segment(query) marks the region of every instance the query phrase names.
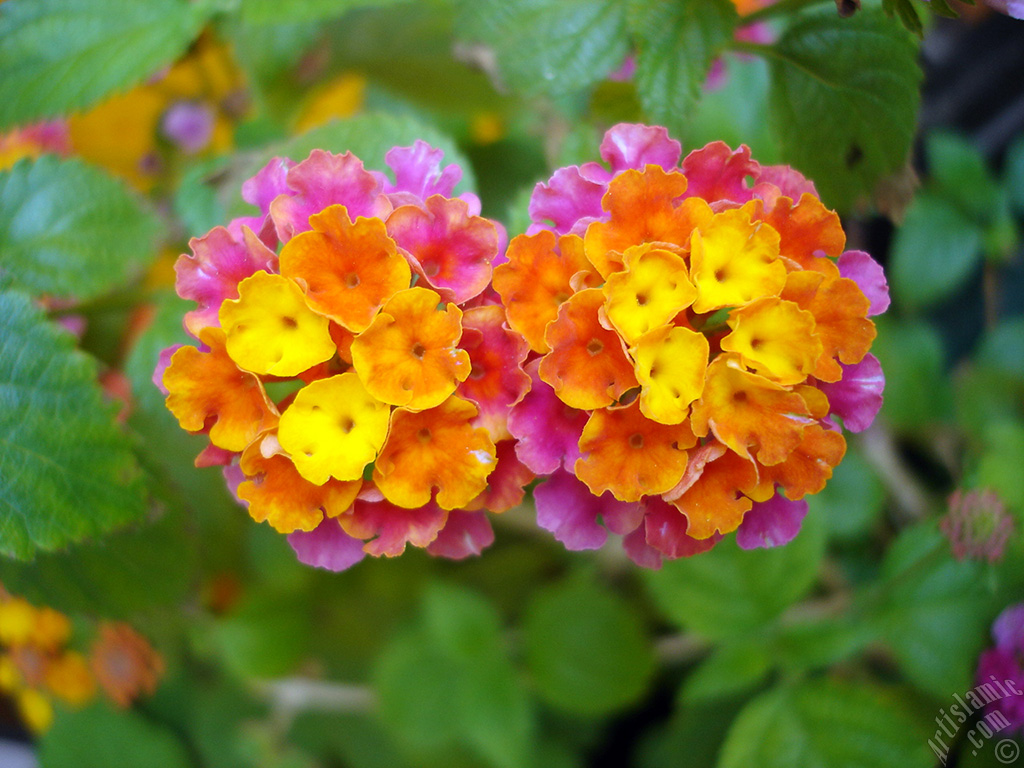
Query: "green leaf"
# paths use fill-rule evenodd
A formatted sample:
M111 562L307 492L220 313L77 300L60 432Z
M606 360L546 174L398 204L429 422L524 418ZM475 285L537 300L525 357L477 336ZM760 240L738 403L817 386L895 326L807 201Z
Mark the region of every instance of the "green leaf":
M242 678L283 676L291 672L306 652L313 629L310 604L302 596L291 593L281 595L271 594L266 590L252 593L229 615L219 620L213 628L213 639L227 667Z
M178 56L195 38L210 15L209 3L168 0L123 3L119 0L9 0L0 16L0 128L63 114L91 106L106 95L138 83Z
M1018 214L1024 215L1024 135L1013 142L1007 153L1004 174L1011 201Z
M670 132L681 135L714 60L731 40L738 18L735 6L727 0L680 0L670 3L659 0L629 0L627 14L637 52L635 82L642 103L651 121L669 128Z
M1020 471L1024 463L1024 424L1018 421L1003 421L992 424L986 432L984 438L985 445L977 469L978 485L994 488L1008 505L1024 517L1024 474Z
M798 17L776 44L764 50L772 64L771 114L786 160L812 179L828 205L847 210L861 194L870 192L879 180L904 166L915 131L921 73L916 61L917 47L910 36L887 20L881 12L865 9L844 20L833 12Z
M612 592L596 584L577 578L541 591L527 607L523 627L526 658L540 696L553 706L571 713L596 716L611 713L637 701L647 689L653 670L652 647L629 606Z
M701 663L687 679L681 692L682 701L691 703L723 698L748 691L765 679L774 665L766 649L756 642L724 643L716 648L708 658Z
M526 695L518 681L502 637L499 618L493 607L479 596L464 589L435 583L428 590L423 601L421 623L389 644L379 658L375 672L375 687L379 697L381 717L418 764L426 753L427 758L445 756L461 748L500 768L515 768L529 764L533 745L533 720ZM444 691L445 706L438 706L439 691Z
M935 132L926 137L925 144L929 166L930 186L978 225L989 225L1001 215L1008 215L1006 197L993 178L981 153L964 138L946 132Z
M39 747L39 760L41 768L109 768L129 765L133 768L188 768L192 763L182 743L167 729L147 720L132 710L113 710L109 704L99 703L77 711L62 711L56 719L52 728L41 740Z
M1006 319L986 334L982 341L976 357L978 363L1007 376L1024 380L1024 316L1015 318Z
M915 430L947 419L952 407L952 391L945 370L945 357L940 338L934 329L926 323L918 321L904 321L897 323L887 318L880 317L875 319L879 331L872 350L880 361L886 377L886 386L881 414L888 423L901 430Z
M18 163L10 172L0 173L0 288L16 287L33 293L87 300L107 292L141 273L156 254L155 241L160 228L159 220L123 184L95 168L78 161L46 156L35 162Z
M655 725L646 736L637 752L634 762L637 768L707 768L713 766L722 743L743 702L733 698L726 700L710 700L699 704L677 707L668 722L661 726Z
M462 588L433 583L423 599L426 630L438 648L457 665L457 674L449 683L456 715L460 722L463 740L490 764L502 768L512 768L528 764L533 723L528 701L510 661L501 632L499 616L493 607L481 597Z
M645 572L646 582L657 604L667 618L677 625L689 628L710 639L724 639L743 636L766 625L806 592L815 581L825 545L825 522L810 513L804 521L802 530L790 544L772 549L740 550L733 537L727 538L701 556L665 563L660 571Z
M927 745L927 723L920 722L901 702L894 691L873 686L816 680L791 687L780 687L759 696L743 709L728 734L718 762L718 768L806 768L811 765L835 768L931 768L935 759Z
M114 421L113 409L104 403L96 378L96 365L90 358L74 349L72 337L53 324L23 294L0 291L0 505L0 553L28 560L38 549L49 550L104 533L142 516L147 509L139 468L129 442Z
M529 95L565 96L582 91L603 79L622 63L629 50L624 4L618 0L521 0L515 3L504 0L460 0L455 34L469 42L484 44L492 49L497 61L500 80L513 89Z
M941 698L969 689L977 658L985 643L987 625L993 614L992 596L985 586L984 573L979 562L953 560L949 544L931 521L905 530L886 553L879 582L874 585L876 599L880 600L874 620L900 663L902 672L919 687Z
M849 446L841 463L834 469L832 477L820 493L807 497L809 515L821 515L826 522L829 536L839 539L849 539L861 537L868 533L872 525L878 518L883 508L886 497L885 489L870 466L853 446Z
M353 8L393 4L399 0L241 0L241 12L243 20L247 23L258 25L318 21L339 17Z
M126 618L157 606L174 604L185 596L192 585L193 569L196 563L195 549L187 536L181 515L169 514L156 523L132 530L115 532L98 542L84 543L56 553L39 553L31 563L0 559L0 581L13 591L36 603L50 605L64 612L85 613L111 618Z
M919 36L923 34L923 25L912 0L883 0L883 8L888 15L897 15L903 25L910 31Z

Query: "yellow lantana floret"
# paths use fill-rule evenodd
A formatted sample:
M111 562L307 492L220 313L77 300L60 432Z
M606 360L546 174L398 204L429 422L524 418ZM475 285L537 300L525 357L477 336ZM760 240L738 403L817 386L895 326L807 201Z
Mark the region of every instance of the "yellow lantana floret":
M721 349L739 354L743 363L758 373L785 385L798 384L814 371L823 346L815 333L816 325L814 316L794 303L774 297L765 297L732 312L727 321L732 331L721 340Z
M694 312L703 313L726 307L740 306L763 296L778 295L785 285L787 271L784 263L779 257L779 235L773 228L762 222L752 222L750 215L752 208L749 204L739 209L731 209L715 214L708 225L693 233L691 241L691 278L699 293L693 305Z
M709 356L709 343L704 335L684 327L665 326L654 330L640 338L635 346L629 350L640 387L640 409L644 416L662 424L679 424L688 416L690 404L702 395Z
M280 444L288 453L302 477L317 485L322 485L331 477L341 481L356 480L362 476L364 468L375 459L388 434L390 407L369 394L354 372L347 372L333 377L312 382L298 392L293 403L281 416L278 437Z
M626 270L610 275L603 288L606 299L604 307L607 318L628 344L635 343L640 336L656 328L669 324L677 314L691 305L698 294L687 274L687 267L683 258L669 250L651 245L628 248L623 257Z
M239 282L239 299L224 301L219 312L220 323L227 335L226 347L228 354L239 367L257 374L280 376L294 376L332 357L337 348L330 335L328 319L316 313L307 306L302 291L296 283L283 276L260 271Z

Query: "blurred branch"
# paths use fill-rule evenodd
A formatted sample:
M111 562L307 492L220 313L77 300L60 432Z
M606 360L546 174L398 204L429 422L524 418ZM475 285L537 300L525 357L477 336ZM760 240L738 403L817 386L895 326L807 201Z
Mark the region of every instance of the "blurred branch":
M254 686L259 695L268 701L274 721L288 725L297 714L308 711L343 713L359 713L367 711L375 705L375 695L369 687L358 685L323 681L297 677L255 682Z
M875 470L907 519L920 519L926 515L929 505L928 495L906 465L899 453L892 432L877 420L871 427L860 435L860 443L865 457Z

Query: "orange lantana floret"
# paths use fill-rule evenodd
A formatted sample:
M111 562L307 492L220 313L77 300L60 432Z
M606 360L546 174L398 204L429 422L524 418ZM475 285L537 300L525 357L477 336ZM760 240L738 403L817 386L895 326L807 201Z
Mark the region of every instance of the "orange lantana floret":
M587 423L579 442L582 455L575 463L575 474L598 496L608 489L619 501L637 501L645 495L666 493L677 484L687 465L687 450L697 442L688 424L662 425L644 418L636 402L626 407L594 411Z
M277 532L290 533L297 530L312 531L326 516L334 517L346 511L351 505L363 484L361 478L349 481L327 480L323 485L316 485L303 478L291 460L279 453L266 458L260 453L260 443L255 443L242 455L241 468L248 479L242 482L237 489L238 498L248 503L249 514L257 522L267 521Z
M438 293L425 288L415 287L398 292L391 297L369 327L353 341L351 349L354 367L370 394L386 403L414 410L423 410L437 406L452 394L460 382L469 377L471 365L468 353L458 347L462 332L462 311L453 304L443 304Z
M434 409L417 413L399 408L394 413L389 437L375 465L373 480L388 501L402 507L412 508L428 504L435 489L437 506L449 510L466 505L485 489L488 476L497 464L495 446L483 428L472 426L477 410L473 404L453 396Z
M509 244L508 255L509 261L494 269L493 285L507 308L509 326L525 337L534 351L544 353L550 349L544 338L545 327L557 317L559 308L574 292L573 280L592 278L596 275L593 267L584 255L583 240L576 235L565 235L557 239L553 233L545 230L534 235L517 237Z
M552 351L542 359L539 370L540 377L553 388L563 402L573 407L587 409L606 407L616 402L628 390L638 385L630 362L622 348L622 342L617 333L602 326L599 313L605 298L601 289L587 289L574 294L560 309L557 319L548 325L545 338Z
M209 437L214 446L231 451L241 451L262 432L276 426L279 417L276 409L269 399L259 379L251 373L241 370L227 354L224 330L210 327L201 330L200 339L209 349L207 353L190 346L183 346L174 353L163 377L163 383L169 392L166 402L169 410L174 414L182 428L192 432L198 432L209 426Z
M332 205L308 219L313 230L296 235L283 246L280 256L281 274L304 284L306 300L312 309L332 319L350 331L359 332L366 328L385 301L396 292L409 286L412 272L409 263L400 252L381 219L361 217L352 222L344 205Z

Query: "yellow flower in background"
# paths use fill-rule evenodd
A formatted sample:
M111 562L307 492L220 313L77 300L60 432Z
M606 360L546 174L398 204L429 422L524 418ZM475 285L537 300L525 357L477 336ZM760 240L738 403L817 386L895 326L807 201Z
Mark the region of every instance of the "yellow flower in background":
M297 133L302 133L326 123L333 119L352 117L361 110L365 102L366 78L359 73L345 72L315 89L298 116L294 126Z
M228 48L209 35L203 35L181 59L168 69L126 93L115 95L88 111L71 116L68 120L71 148L76 154L109 170L143 191L150 190L166 169L176 151L189 155L225 152L232 147L233 124L244 110L246 101L242 77Z

